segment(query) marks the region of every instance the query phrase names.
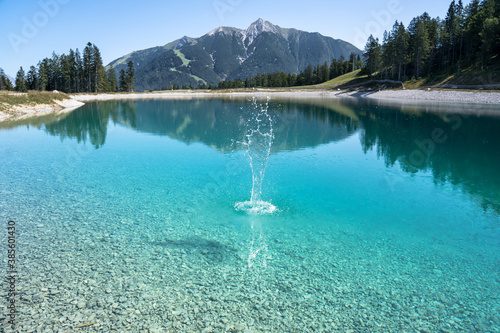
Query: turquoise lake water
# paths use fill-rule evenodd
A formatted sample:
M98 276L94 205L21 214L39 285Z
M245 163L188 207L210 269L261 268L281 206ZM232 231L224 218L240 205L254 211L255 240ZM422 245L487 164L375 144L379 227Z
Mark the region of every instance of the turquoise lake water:
M500 332L500 109L496 106L465 104L391 104L358 100L282 100L259 95L257 99L145 100L90 103L69 113L0 123L0 217L4 226L13 219L17 228L17 331L22 332L273 332ZM2 226L2 249L6 249L7 236Z

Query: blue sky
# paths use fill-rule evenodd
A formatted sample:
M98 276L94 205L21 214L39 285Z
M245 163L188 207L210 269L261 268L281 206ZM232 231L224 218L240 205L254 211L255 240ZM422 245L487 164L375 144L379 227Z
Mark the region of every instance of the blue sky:
M407 26L412 18L426 11L432 16L444 18L451 0L383 0L329 1L312 0L306 1L274 0L202 0L182 1L152 0L133 1L125 0L0 0L0 67L13 77L21 65L25 69L46 57L50 57L53 51L59 54L68 52L70 48L82 50L89 41L99 46L105 64L132 51L165 44L183 36L198 37L219 26L232 26L244 29L257 19L262 18L282 27L321 33L326 36L343 39L362 49L369 34L381 37L385 29L390 30L395 20L400 20Z

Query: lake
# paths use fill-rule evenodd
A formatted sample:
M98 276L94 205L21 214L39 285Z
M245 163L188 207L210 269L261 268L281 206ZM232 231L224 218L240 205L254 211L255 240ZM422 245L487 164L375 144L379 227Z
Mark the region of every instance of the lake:
M83 324L85 332L192 332L500 332L500 111L497 105L392 103L353 99L277 99L259 95L253 99L146 100L94 102L68 113L0 123L0 214L3 227L1 242L6 263L8 220L16 225L16 328L22 332L69 332Z

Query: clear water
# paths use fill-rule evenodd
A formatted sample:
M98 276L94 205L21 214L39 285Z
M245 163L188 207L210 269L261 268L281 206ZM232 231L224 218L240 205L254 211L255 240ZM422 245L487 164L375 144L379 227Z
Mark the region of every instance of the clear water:
M256 101L224 99L95 102L69 113L0 124L0 218L5 227L9 219L16 220L18 265L17 331L72 332L78 325L92 324L80 330L110 332L349 332L500 332L500 120L498 106L433 104L392 105L356 100L269 100L264 96ZM256 133L254 119L265 123ZM2 249L7 246L6 233L2 232ZM261 207L258 215L251 209Z

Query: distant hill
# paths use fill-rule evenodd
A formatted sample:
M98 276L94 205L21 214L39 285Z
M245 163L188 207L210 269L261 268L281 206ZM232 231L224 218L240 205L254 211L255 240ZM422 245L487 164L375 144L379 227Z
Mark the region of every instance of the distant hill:
M351 53L361 54L360 50L348 42L314 33L306 32L294 29L285 29L260 19L253 23L245 30L229 27L219 27L198 38L184 37L165 45L133 52L115 60L108 64L107 69L112 66L118 73L121 69L125 69L128 61L133 61L136 71L136 91L142 91L147 89L155 90L175 84L196 86L201 83L210 84L217 84L222 80L244 79L259 74L281 71L288 73L297 73L301 71L309 64L316 65L343 57L348 59Z

